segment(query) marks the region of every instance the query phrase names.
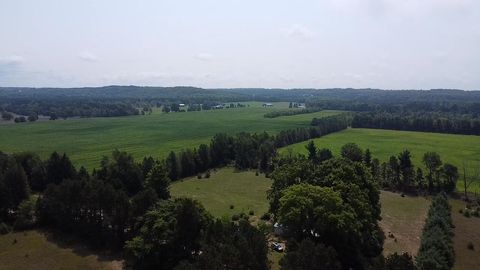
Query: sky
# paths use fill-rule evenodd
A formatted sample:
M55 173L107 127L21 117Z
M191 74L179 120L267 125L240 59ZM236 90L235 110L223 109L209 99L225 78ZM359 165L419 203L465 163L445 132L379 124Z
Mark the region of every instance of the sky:
M106 85L193 86L209 88L233 88L254 87L277 88L326 88L339 87L397 89L417 89L450 88L472 90L480 90L480 0L237 0L0 0L0 86L57 87L100 86Z

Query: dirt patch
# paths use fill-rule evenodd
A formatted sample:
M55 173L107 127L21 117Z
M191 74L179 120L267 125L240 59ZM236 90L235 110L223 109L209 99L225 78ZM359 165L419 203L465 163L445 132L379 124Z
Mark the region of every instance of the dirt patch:
M460 200L450 200L452 207L452 214L453 222L455 227L454 231L455 235L454 237L455 261L454 269L459 270L470 270L479 269L480 265L480 218L476 217L472 217L468 218L459 213L459 210L465 208L465 203ZM473 250L468 248L469 243L473 243Z

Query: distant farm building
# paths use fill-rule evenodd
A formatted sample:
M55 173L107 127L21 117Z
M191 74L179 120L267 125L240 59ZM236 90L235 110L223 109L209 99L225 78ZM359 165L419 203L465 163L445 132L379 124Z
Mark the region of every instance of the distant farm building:
M263 103L263 105L261 106L266 107L273 107L273 104L271 103Z
M185 104L181 103L180 102L179 107L185 107Z

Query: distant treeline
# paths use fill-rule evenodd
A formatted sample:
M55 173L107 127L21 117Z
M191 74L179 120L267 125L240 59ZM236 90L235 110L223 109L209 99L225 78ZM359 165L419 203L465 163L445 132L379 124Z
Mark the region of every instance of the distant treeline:
M432 201L423 230L420 248L416 258L417 265L419 269L452 269L454 264L455 258L453 243L453 226L451 214L451 206L449 205L448 198L444 193L439 193Z
M63 99L60 98L56 99L41 100L19 99L5 100L2 110L6 112L12 112L16 114L31 117L38 118L39 115L48 116L52 121L58 118L79 117L109 117L118 116L137 115L141 112L136 108L136 104L128 101L112 100L95 100L73 99ZM9 120L7 115L3 119Z
M84 117L129 115L136 114L140 104L168 104L173 103L196 104L219 104L229 102L236 102L254 101L271 102L284 101L294 103L306 103L307 108L330 109L356 111L418 112L445 112L476 115L480 113L480 92L442 89L425 91L409 90L345 89L206 89L191 87L149 87L127 86L106 86L108 87L87 88L0 88L0 107L7 111L26 116L35 114L59 117L70 117L75 116Z
M469 115L461 115L450 113L428 113L424 112L412 113L408 113L370 112L365 112L363 113L356 113L353 118L351 125L355 128L366 128L387 129L398 130L417 131L459 134L476 135L480 135L480 118Z

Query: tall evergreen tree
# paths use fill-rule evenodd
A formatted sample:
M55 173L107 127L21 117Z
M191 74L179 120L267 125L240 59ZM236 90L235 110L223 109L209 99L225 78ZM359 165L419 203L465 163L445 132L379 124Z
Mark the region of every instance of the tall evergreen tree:
M169 178L173 181L175 181L179 179L180 172L179 165L175 152L171 151L165 160L167 168L169 169Z

